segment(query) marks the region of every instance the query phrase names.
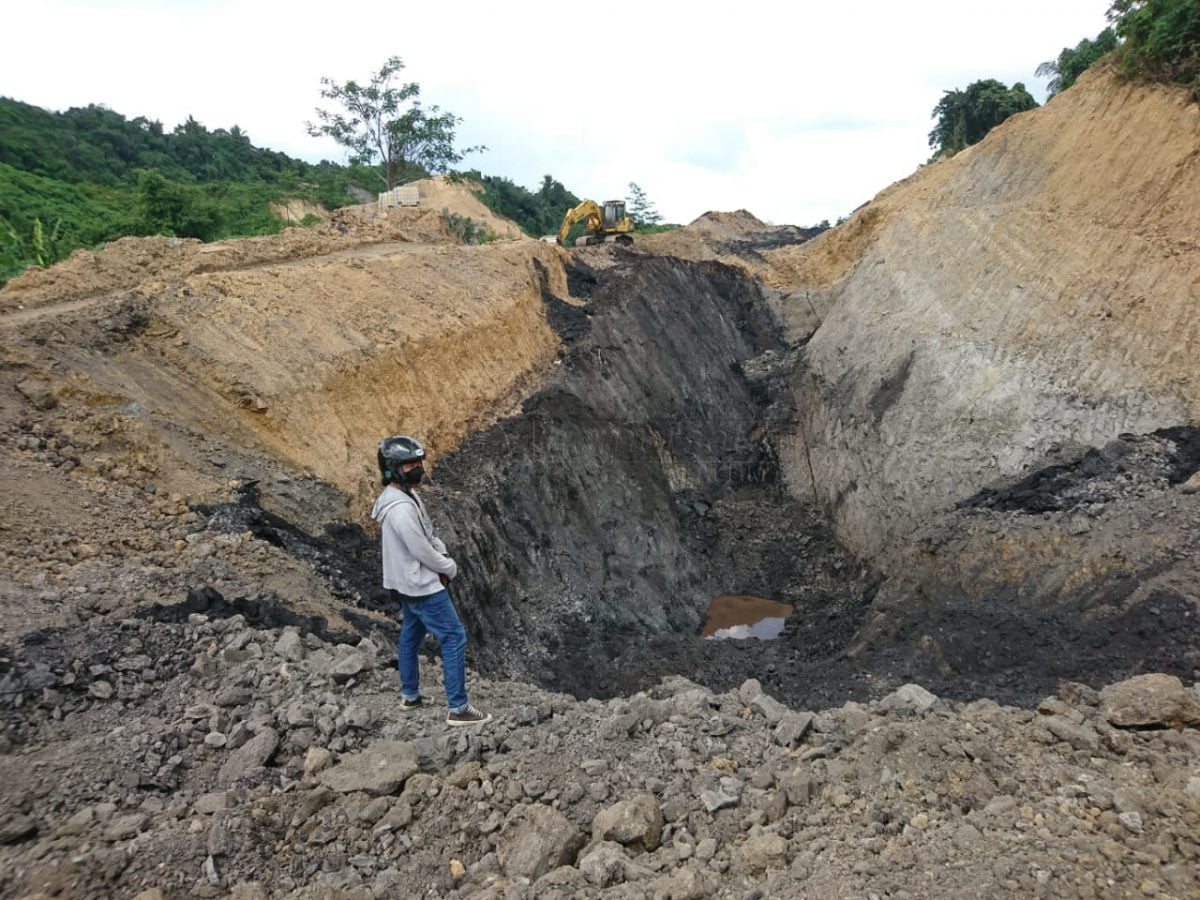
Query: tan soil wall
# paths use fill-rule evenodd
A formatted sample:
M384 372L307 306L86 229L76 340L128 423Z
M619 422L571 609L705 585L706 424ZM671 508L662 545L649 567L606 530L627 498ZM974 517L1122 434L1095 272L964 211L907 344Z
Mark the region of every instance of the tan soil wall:
M1098 70L1041 109L1018 115L957 157L930 165L882 193L850 221L804 246L772 252L770 280L793 293L786 311L799 332L812 313L806 294L824 318L806 350L809 370L796 388L807 420L783 447L790 482L797 494L815 495L832 509L841 535L856 549L874 554L909 533L916 523L1000 476L1019 474L1057 444L1098 444L1124 433L1200 421L1200 108L1180 89L1126 84Z

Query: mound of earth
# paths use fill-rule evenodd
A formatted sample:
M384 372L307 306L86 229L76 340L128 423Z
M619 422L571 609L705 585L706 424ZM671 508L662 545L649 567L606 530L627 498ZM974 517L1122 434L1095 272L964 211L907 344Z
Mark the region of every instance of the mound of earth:
M380 211L374 203L328 211L297 201L273 208L276 215L298 224L308 213L320 217L322 224L309 228L290 228L278 235L204 243L198 240L162 237L118 239L97 251L78 250L63 262L47 269L31 268L0 287L0 312L12 312L76 298L93 298L129 290L149 281L149 293L171 280L201 273L251 268L319 257L369 246L403 243L458 243L459 239L448 227L447 214L471 220L480 234L487 233L508 241L526 238L515 223L492 212L476 198L477 187L440 177L416 182L422 199L420 207L398 207Z
M469 180L456 180L444 175L415 182L420 193L422 207L439 212L448 212L457 216L467 218L476 223L479 230L504 240L530 240L515 222L492 211L480 201L478 195L483 190L480 185Z
M820 234L820 228L802 228L792 225L767 225L745 209L732 212L707 212L683 228L654 234L637 235L632 248L638 252L667 255L696 261L713 260L740 267L759 277L768 270L766 251L802 244ZM592 251L591 258L601 257L601 252Z

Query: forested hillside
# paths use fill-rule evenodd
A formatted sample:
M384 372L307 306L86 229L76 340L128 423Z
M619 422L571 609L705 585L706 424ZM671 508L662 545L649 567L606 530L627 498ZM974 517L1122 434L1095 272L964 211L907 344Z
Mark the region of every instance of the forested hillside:
M168 235L212 241L229 237L271 234L298 223L285 221L271 212L270 204L294 198L332 209L369 198L383 186L376 167L328 162L313 164L255 145L238 126L211 130L192 118L168 131L161 123L141 117L130 118L98 104L55 113L9 98L0 98L0 283L31 265L50 265L74 251L129 235ZM484 186L481 197L490 208L513 219L532 236L556 230L564 210L579 200L548 174L536 193L503 178L472 172L467 176ZM415 166L409 176L421 178L428 173Z
M13 99L0 98L0 280L32 264L50 264L75 250L126 235L168 234L211 240L232 236L275 233L288 225L270 212L269 202L296 197L331 208L354 202L350 186L374 191L372 170L326 162L315 165L255 146L240 128L210 130L192 118L168 132L161 123L141 117L132 119L97 104L55 114Z

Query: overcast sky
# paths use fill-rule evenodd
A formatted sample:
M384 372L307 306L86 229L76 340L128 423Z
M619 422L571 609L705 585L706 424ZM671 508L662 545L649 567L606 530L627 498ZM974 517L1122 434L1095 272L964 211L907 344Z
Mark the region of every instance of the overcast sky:
M304 124L320 101L320 77L364 80L393 53L406 60L405 78L421 84L423 100L461 115L460 143L488 145L465 164L533 188L549 172L579 196L601 200L626 196L628 182L637 181L669 221L685 223L707 210L745 208L771 222L807 225L844 215L929 158L930 112L944 91L984 77L1023 83L1042 102L1046 83L1034 75L1037 64L1103 29L1109 0L876 0L676 2L672 0L431 2L276 2L272 0L33 0L8 5L0 64L0 94L55 110L99 102L131 118L142 115L173 127L190 114L210 128L240 125L255 143L312 161L345 158L338 145L306 136Z

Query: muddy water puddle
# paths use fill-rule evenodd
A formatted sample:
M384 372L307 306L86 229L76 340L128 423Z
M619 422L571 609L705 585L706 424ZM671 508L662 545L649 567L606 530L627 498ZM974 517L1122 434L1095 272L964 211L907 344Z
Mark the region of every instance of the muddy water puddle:
M700 633L703 638L716 640L739 639L751 639L768 640L776 638L781 634L787 617L795 611L792 605L746 595L719 595L713 599L709 606L706 621Z

